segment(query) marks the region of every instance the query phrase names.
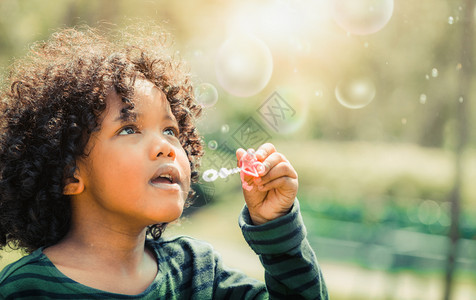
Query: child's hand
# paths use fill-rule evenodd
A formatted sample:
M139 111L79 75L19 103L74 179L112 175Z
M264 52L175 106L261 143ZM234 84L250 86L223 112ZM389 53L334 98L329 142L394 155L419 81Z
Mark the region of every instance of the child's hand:
M265 168L260 174L261 177L258 178L245 174L244 179L248 184L253 186L252 191L243 190L244 197L252 220L255 225L260 225L284 215L288 213L294 202L297 193L298 185L298 175L290 163L283 154L276 151L274 145L267 143L259 147L256 153L257 160L264 164ZM241 148L236 151L238 162L247 151Z

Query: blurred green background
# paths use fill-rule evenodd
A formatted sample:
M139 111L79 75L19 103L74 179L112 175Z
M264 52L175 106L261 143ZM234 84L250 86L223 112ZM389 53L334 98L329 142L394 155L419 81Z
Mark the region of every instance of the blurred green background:
M33 41L45 39L58 28L83 24L119 28L143 21L155 21L163 26L174 36L173 54L188 61L193 78L197 98L204 106L203 116L198 125L206 151L201 170L235 167L234 151L238 147L255 147L264 142L272 142L291 162L298 172L300 185L298 194L310 241L318 256L332 299L476 299L476 132L473 120L476 115L473 61L475 54L473 38L476 14L473 0L399 0L374 0L154 1L104 0L100 1L0 0L0 68L4 75L14 57L22 57ZM189 234L211 242L230 266L245 270L251 277L264 278L258 259L246 246L236 225L237 216L243 203L238 174L211 182L201 181L194 204L167 234ZM0 262L0 269L23 254L18 252L6 252Z

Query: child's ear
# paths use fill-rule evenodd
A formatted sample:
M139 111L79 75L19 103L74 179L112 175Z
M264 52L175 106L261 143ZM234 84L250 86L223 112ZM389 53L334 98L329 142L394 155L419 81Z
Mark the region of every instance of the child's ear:
M68 178L66 181L65 188L64 186L63 193L65 195L77 195L83 192L84 188L84 184L83 180L80 175L78 170L77 168L74 174L74 178Z

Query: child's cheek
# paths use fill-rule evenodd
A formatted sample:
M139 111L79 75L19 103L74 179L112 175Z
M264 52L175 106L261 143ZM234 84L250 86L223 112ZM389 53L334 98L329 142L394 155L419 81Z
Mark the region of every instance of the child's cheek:
M184 175L190 180L187 181L190 181L191 171L190 160L189 162L188 156L183 147L180 147L178 151L179 155L177 155L177 159L179 160L179 163Z

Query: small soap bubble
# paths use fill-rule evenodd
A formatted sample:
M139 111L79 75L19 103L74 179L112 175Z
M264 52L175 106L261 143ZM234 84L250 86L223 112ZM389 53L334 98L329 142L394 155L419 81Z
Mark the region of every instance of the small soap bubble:
M458 100L460 102L458 103L463 103L464 101L464 99L461 95Z
M434 78L438 77L439 71L438 73L438 69L434 68L433 68L431 72L433 78L434 76Z
M353 109L357 109L362 108L366 106L374 99L376 92L375 86L371 79L365 78L356 78L342 81L336 86L335 91L335 95L337 99L340 104L347 108Z
M193 50L193 55L196 57L202 57L203 55L203 51L198 49L194 51Z
M218 144L217 141L213 140L212 140L208 142L208 148L212 150L216 150L218 148Z
M199 103L204 107L211 107L215 105L217 103L218 99L218 93L216 87L209 83L201 83L195 90L195 97L198 103Z
M402 118L401 121L402 125L406 125L407 123L407 119L406 118Z
M364 45L365 48L368 48L369 47L369 43L367 42L365 42Z
M421 223L428 225L433 224L437 222L440 216L441 210L440 206L435 201L431 200L425 200L419 205L418 212L418 217Z
M450 25L454 24L454 17L452 16L451 15L448 19L448 24L450 24Z
M217 54L217 58L215 62L215 71L219 84L229 93L238 97L250 97L260 92L268 83L271 77L273 68L273 62L271 52L265 43L254 36L246 34L238 34L226 40L221 46Z
M230 129L228 124L223 124L225 125L222 125L221 130L222 134L223 132L224 134L229 132L229 128Z
M388 23L392 16L394 7L394 0L333 0L332 3L333 16L338 25L340 26L350 34L365 35L374 33L380 30Z
M321 90L317 90L316 92L315 90L315 96L318 97L322 97L323 96L323 92Z
M425 104L427 100L427 98L426 94L421 94L419 100L420 98L420 102L421 104Z
M426 81L427 80L431 79L430 78L430 77L427 73L425 76Z

